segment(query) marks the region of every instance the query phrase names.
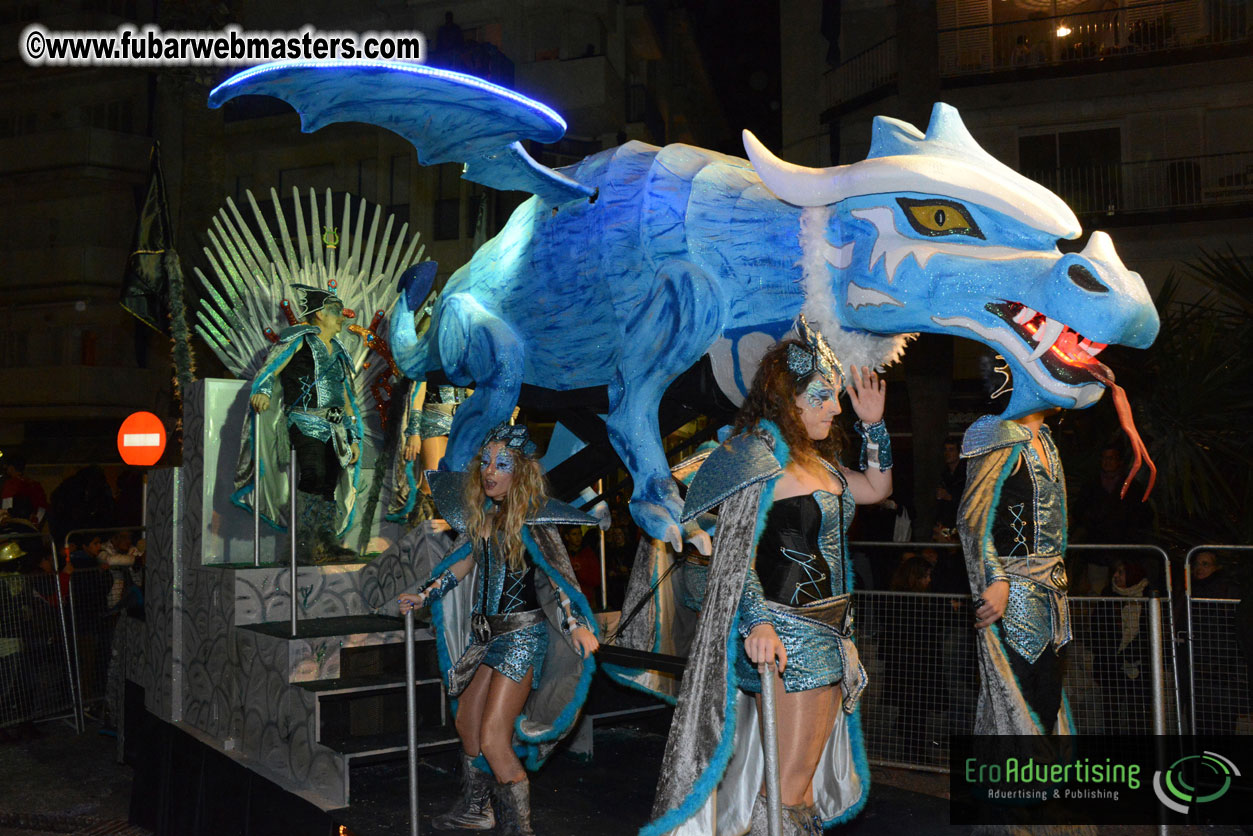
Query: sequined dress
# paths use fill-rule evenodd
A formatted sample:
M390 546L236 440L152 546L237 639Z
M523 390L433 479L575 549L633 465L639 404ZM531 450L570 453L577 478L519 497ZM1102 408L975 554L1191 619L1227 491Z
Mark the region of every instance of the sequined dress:
M483 554L479 555L480 565L486 562L486 572L480 574L480 589L476 590L473 613L488 616L513 616L509 629L498 633L494 628L481 663L507 676L517 682L521 682L529 669L534 668L532 687L538 687L548 646L548 633L536 592L537 574L533 561L526 557L521 571L511 571L502 558L499 548L492 542Z
M807 690L840 682L844 676L844 642L852 637L851 574L846 560L845 537L855 506L842 473L834 471L846 489L839 495L824 491L775 500L768 513L756 553L755 564L747 573L739 614L741 635L746 637L758 623L771 623L783 644L789 659L782 678L787 692ZM761 690L757 670L743 651L736 660L740 688L754 692Z

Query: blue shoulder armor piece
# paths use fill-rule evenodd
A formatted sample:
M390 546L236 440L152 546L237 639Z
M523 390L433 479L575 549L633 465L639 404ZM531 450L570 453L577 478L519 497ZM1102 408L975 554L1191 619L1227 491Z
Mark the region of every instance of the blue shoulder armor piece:
M464 502L463 497L465 473L458 471L445 471L429 470L425 472L427 478L433 503L440 516L459 533L465 533Z
M278 341L281 343L289 343L305 335L311 334L315 335L319 333L319 329L317 326L308 324L297 324L284 329L278 333Z
M995 415L984 415L971 424L964 435L960 454L963 459L982 455L994 450L1030 441L1032 436L1031 431L1025 427L1012 421L1005 420Z
M526 525L570 525L593 526L598 524L597 518L557 499L550 498L540 510L526 520Z
M765 435L758 433L745 433L734 436L710 454L694 477L687 493L681 521L686 522L711 508L720 504L733 494L752 484L774 477L783 470Z

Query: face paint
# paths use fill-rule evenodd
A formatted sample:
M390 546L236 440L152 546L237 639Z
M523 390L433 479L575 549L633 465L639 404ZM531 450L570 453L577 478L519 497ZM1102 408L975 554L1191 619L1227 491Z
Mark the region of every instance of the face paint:
M492 442L481 453L480 477L482 480L485 494L493 500L500 501L505 497L511 484L516 462L506 446L500 442Z
M512 473L514 469L514 464L513 457L503 449L495 455L494 463L490 454L486 452L480 463L480 471L486 471L493 462L497 471L503 473Z
M811 440L823 440L829 435L832 421L841 411L839 403L839 391L831 382L821 375L815 375L810 380L803 391L796 396L795 404L800 413L801 422Z
M838 399L838 392L832 388L828 381L821 377L814 377L808 384L803 393L808 405L813 408L819 408L827 401L832 401Z

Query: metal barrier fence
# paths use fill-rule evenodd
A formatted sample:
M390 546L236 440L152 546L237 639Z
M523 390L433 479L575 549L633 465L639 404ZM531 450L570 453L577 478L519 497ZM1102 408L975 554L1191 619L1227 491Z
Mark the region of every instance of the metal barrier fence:
M1252 733L1249 663L1253 655L1253 599L1246 607L1238 584L1221 575L1233 571L1224 567L1221 558L1227 555L1253 552L1253 546L1198 545L1189 551L1185 560L1185 592L1183 608L1186 613L1187 627L1184 638L1188 646L1189 715L1191 727L1196 734Z
M72 566L61 567L54 552L54 564L65 578L62 583L68 614L68 647L73 695L73 717L77 732L82 733L86 727L85 718L89 705L97 716L104 717L106 706L116 713L121 697L122 684L118 671L111 666L115 651L114 639L119 612L128 583L129 566L124 564L76 569ZM82 535L92 535L91 540L103 534L146 532L144 525L103 528L77 529L67 532L63 548L68 559L70 542L82 542ZM109 691L111 671L113 676L111 701ZM146 485L145 481L144 512L146 517Z
M56 551L44 534L5 534L4 541L15 540L28 556L0 577L0 728L38 721L76 718L76 690L69 646L68 587L60 574L41 571L37 567L38 557Z
M973 728L978 682L974 620L970 595L868 590L855 591L858 648L871 682L861 701L868 753L873 763L947 772L949 733L967 733ZM1161 562L1158 588L1167 595L1158 599L1145 598L1070 596L1073 641L1067 646L1065 690L1078 734L1144 734L1181 732L1181 715L1169 603L1170 577L1165 553L1156 547L1070 546L1074 552L1138 552ZM922 543L851 543L853 550L931 549L952 552L956 544ZM1155 678L1153 658L1161 659Z

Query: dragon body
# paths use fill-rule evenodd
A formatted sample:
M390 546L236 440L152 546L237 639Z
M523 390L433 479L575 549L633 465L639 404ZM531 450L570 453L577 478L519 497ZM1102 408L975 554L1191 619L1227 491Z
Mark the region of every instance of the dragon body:
M609 437L633 478L632 515L651 536L678 542L680 505L658 432L658 404L670 382L707 355L719 384L732 401L742 400L761 352L791 329L799 312L822 329L844 364L880 366L899 358L910 335L923 331L971 337L1002 353L1013 372L1015 387L1004 417L1015 417L1050 407L1083 408L1099 399L1108 376L1096 357L1105 344L1149 345L1159 322L1141 278L1123 266L1108 236L1096 231L1081 251L1062 254L1058 243L1081 235L1079 222L1058 196L993 159L972 139L954 108L937 104L926 135L904 122L879 117L868 160L830 169L806 169L777 160L746 132L747 160L680 144L658 148L633 141L556 172L526 156L519 139L554 140L565 127L547 108L479 80L414 66L280 64L251 69L213 91L211 104L248 92L280 96L297 108L307 131L333 121L361 121L386 126L412 140L423 163L461 159L468 180L532 192L499 233L452 275L421 334L414 325L426 287L406 287L392 312L388 336L397 364L414 379L440 368L455 384L475 386L454 420L445 462L452 470L465 467L492 426L509 417L523 382L556 390L607 386Z

